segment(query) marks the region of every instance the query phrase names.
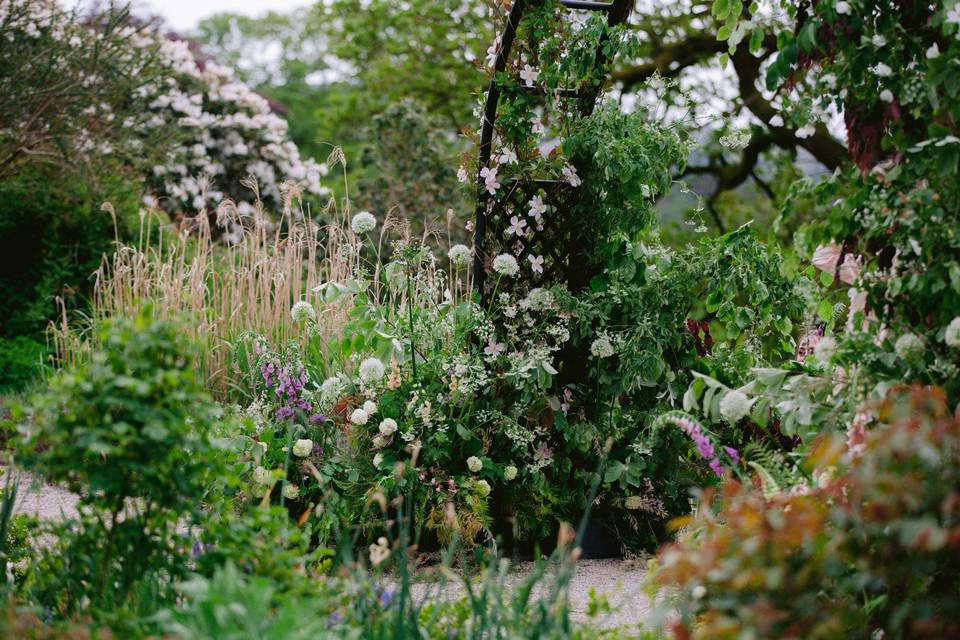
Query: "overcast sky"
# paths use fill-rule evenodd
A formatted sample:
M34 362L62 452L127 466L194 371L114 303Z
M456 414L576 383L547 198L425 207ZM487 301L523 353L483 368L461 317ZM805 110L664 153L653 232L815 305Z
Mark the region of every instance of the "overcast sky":
M269 10L285 11L312 3L308 0L133 0L135 10L162 16L174 30L185 32L192 30L202 19L214 14L224 12L232 12L250 15L259 15ZM62 0L62 4L71 7L90 4L90 0Z

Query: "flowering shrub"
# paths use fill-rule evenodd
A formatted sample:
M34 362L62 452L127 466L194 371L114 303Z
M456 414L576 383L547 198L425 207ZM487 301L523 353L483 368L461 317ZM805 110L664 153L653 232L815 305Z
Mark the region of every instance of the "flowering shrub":
M880 422L867 437L862 449L850 451L840 438L824 438L810 459L817 486L765 495L757 489L729 479L719 495L723 505L715 514L708 495L696 516L680 521L688 533L660 552L655 575L658 585L679 589L677 603L681 616L673 631L680 638L799 637L810 638L951 637L960 626L953 600L960 569L957 560L960 520L957 501L957 464L960 454L960 421L947 413L942 391L916 387L894 390L877 409Z
M298 185L297 189L315 196L326 195L329 191L319 183L327 168L311 159L302 159L295 144L287 139L287 122L274 113L266 99L235 78L233 70L210 61L196 60L186 41L161 40L159 46L161 58L168 71L167 77L160 81L143 85L137 91L149 97L148 118L145 131L175 123L181 133L175 146L152 168L149 183L153 192L146 202L174 213L215 208L225 196L234 200L241 216L252 216L258 198L269 208L289 212L290 201L283 183L290 181ZM241 192L241 182L251 177L257 186Z
M205 208L212 210L226 196L236 201L241 214L252 216L258 197L277 211L289 205L282 192L284 182L298 183L297 189L317 196L328 193L319 183L326 166L300 157L297 147L287 139L287 123L274 113L266 99L235 79L231 68L195 58L186 41L168 39L132 24L126 12L110 10L83 22L51 0L4 0L0 7L4 58L11 61L0 73L0 91L20 99L5 101L3 122L8 123L0 139L0 177L23 163L41 159L79 166L117 157L147 173L149 204L175 214ZM251 176L259 186L244 191L240 181Z

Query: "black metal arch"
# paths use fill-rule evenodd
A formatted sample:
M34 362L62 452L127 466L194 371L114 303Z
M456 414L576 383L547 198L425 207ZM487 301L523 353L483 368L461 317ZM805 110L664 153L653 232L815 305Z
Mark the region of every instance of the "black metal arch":
M476 180L477 190L477 202L474 235L474 260L473 271L474 285L482 295L485 275L484 256L484 245L488 224L488 197L480 171L490 166L493 139L501 90L496 81L496 74L504 71L512 49L517 28L526 10L539 0L514 0L506 25L499 39L500 45L496 56L493 75L488 87L483 115ZM589 0L560 0L560 5L567 10L603 11L607 14L608 25L613 26L626 23L635 0L612 0L608 2L600 2ZM592 113L604 83L592 83L580 88L561 88L556 93L562 97L575 99L581 116L586 116ZM512 185L513 189L521 193L538 188L556 191L564 189L564 184L554 180L536 180L527 185ZM595 68L599 73L605 68L608 61L603 51L603 43L600 43L595 58ZM544 92L542 87L528 89L535 92Z

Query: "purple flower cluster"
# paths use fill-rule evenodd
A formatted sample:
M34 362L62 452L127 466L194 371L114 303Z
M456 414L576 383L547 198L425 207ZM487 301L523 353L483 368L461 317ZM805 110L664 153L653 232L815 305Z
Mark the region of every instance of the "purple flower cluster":
M298 409L306 413L310 413L314 407L301 396L308 379L304 367L300 366L298 370L294 372L290 366L281 367L272 361L266 361L261 364L260 371L267 388L273 389L275 396L283 405L278 408L275 415L277 421L281 422L293 419ZM311 416L310 421L316 425L325 421L325 417L318 414Z
M710 469L720 478L727 470L722 464L713 444L698 423L686 417L674 417L670 420L679 427L695 444L698 452L704 460L708 460ZM724 451L731 461L733 466L737 466L739 462L739 454L737 450L731 447L723 447Z

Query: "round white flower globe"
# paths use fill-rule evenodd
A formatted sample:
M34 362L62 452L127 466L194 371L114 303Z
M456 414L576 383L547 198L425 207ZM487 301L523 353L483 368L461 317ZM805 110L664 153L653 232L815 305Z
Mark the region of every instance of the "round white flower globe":
M486 480L479 480L474 483L478 494L485 497L491 493L491 488L489 484Z
M273 477L271 472L262 466L257 466L253 472L253 480L256 484L263 485L269 485L273 484Z
M316 312L309 302L301 300L293 305L291 309L291 317L296 322L303 322L309 320L314 320L316 317Z
M960 317L956 317L950 322L945 331L944 338L946 345L953 348L960 347Z
M738 390L732 390L723 396L720 402L719 409L722 417L730 424L735 424L749 414L751 403L748 397L742 392Z
M481 470L483 465L481 460L477 456L472 456L467 459L467 464L468 468L471 472L476 473Z
M450 248L448 253L448 257L453 264L459 266L463 266L469 264L472 258L472 251L465 245L461 244L457 244Z
M378 453L374 456L373 461L373 465L377 468L379 469L383 461L383 455L382 453Z
M614 348L609 338L605 336L601 336L592 342L590 349L592 355L598 358L606 358L611 357L614 353Z
M508 481L512 481L517 477L518 471L517 467L513 465L510 465L505 468L504 473L504 479Z
M351 228L354 233L358 235L362 235L370 232L377 226L376 218L369 212L365 211L361 211L354 216L351 221Z
M364 425L368 422L369 416L362 408L358 408L353 411L350 418L350 422L356 425Z
M359 366L359 378L366 384L372 384L377 382L382 379L385 374L385 366L377 357L372 357L363 360Z
M501 254L496 256L493 262L493 268L495 272L501 275L511 277L515 276L519 271L519 266L516 259L512 256L508 254Z
M309 439L298 439L295 443L292 449L293 454L298 457L306 457L310 455L313 449L313 441Z
M386 418L380 422L379 427L379 432L384 436L390 436L394 434L397 430L398 426L395 420L391 418Z
M828 363L832 360L833 356L836 352L837 347L837 343L835 339L829 336L825 336L818 342L814 349L814 354L817 360L823 363Z
M294 484L288 482L283 485L282 494L286 499L293 500L299 498L299 488Z
M912 360L922 356L925 348L923 339L916 335L911 333L907 333L899 337L895 343L894 350L899 357L905 360Z
M369 417L375 415L378 410L378 406L374 401L366 400L363 405L363 410Z

